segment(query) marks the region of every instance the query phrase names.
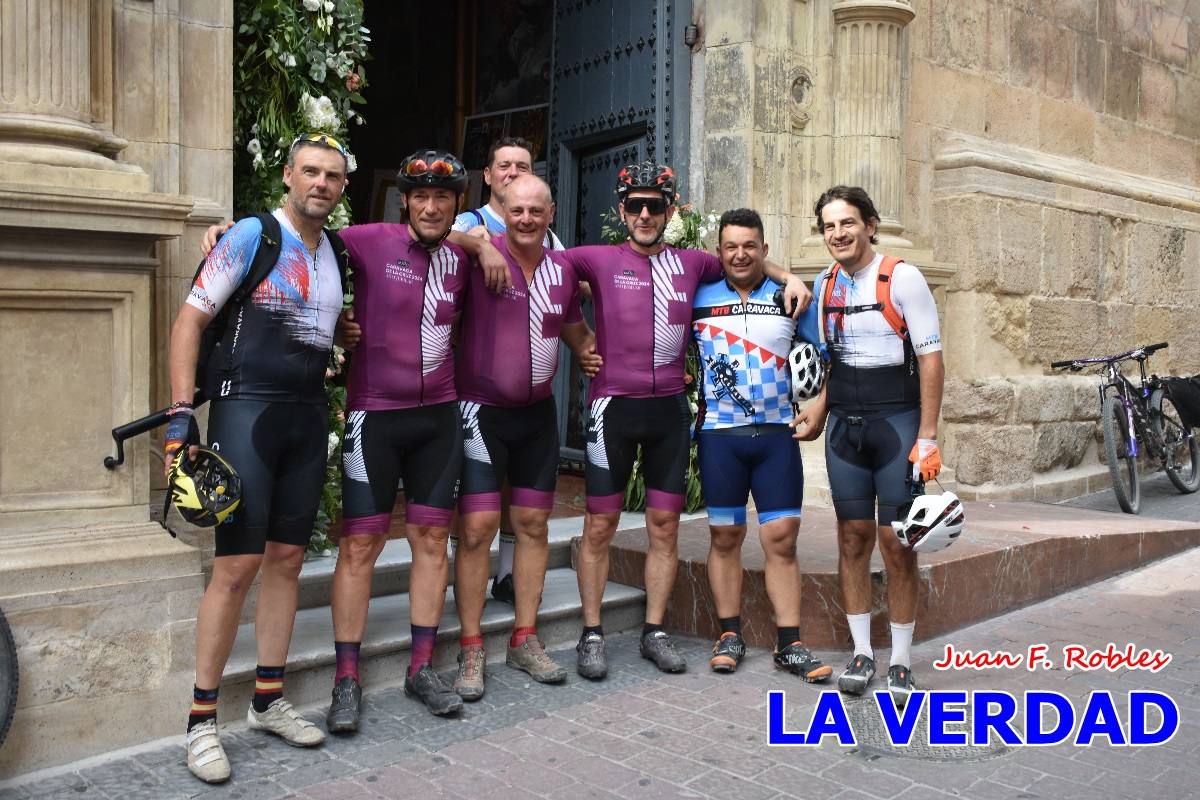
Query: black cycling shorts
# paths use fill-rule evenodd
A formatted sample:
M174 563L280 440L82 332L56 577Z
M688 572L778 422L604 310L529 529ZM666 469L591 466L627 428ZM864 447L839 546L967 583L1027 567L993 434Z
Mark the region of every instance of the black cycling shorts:
M921 411L915 408L881 411L851 411L834 408L829 414L825 439L825 450L831 493L837 518L841 520L855 520L877 518L879 527L887 526L896 519L898 508L911 500L911 464L907 458L916 440Z
M753 493L759 525L781 518L801 516L803 493L803 467L798 443L792 436L793 430L786 424L766 424L700 431L698 435L698 463L710 524L726 526L746 524L746 507L749 494Z
M681 393L673 396L654 398L608 397L595 399L592 403L587 432L585 480L588 513L620 512L639 444L642 449L642 468L646 490L646 508L678 512L683 510L690 445L691 416L685 395Z
M209 447L220 454L238 472L244 490L238 508L215 530L215 556L262 555L267 541L305 547L311 538L324 485L328 455L328 409L323 405L238 399L212 401L208 427Z
M485 405L471 401L460 401L463 430L463 464L460 509L463 513L500 510L500 489L506 478L511 488L511 505L548 510L553 507L555 483L559 449L556 406L552 396L530 406L509 408Z
M406 499L406 522L415 525L449 526L457 496L462 459L462 434L457 401L400 410L354 411L348 413L343 444L343 534L381 534L387 532L396 498L398 483L403 480Z

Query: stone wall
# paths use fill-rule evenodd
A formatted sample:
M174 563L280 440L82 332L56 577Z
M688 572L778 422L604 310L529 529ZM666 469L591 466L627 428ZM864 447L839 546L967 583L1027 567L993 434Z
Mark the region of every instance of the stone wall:
M194 668L194 616L204 582L199 551L168 537L149 517L150 483L161 478L161 467L147 435L128 442L125 464L107 471L101 459L114 451L108 430L165 404L166 335L197 259L199 238L206 224L231 213L232 2L228 0L0 0L0 208L0 503L0 603L14 631L22 677L14 724L0 753L0 779L180 731Z
M947 288L944 334L949 381L943 416L948 455L968 496L1060 499L1107 486L1094 433L1098 415L1097 380L1051 375L1050 360L1117 352L1165 340L1172 346L1150 362L1158 373L1200 372L1200 120L1200 65L1200 23L1183 14L1184 4L1123 0L1061 0L1036 3L926 0L914 3L916 18L909 28L911 81L906 139L907 210L910 228L927 237L935 259L958 267Z

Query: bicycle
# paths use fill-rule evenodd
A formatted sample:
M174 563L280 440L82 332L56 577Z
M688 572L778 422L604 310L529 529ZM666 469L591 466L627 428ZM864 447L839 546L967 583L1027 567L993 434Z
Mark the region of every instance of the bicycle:
M2 611L0 611L0 746L4 742L15 711L19 676L16 650L10 627Z
M1159 457L1170 482L1182 493L1194 493L1200 486L1200 443L1194 431L1183 425L1179 412L1166 387L1166 379L1147 373L1146 363L1152 353L1167 348L1168 344L1164 342L1137 348L1118 355L1057 361L1050 364L1051 368L1078 372L1088 367L1098 367L1102 378L1100 387L1101 419L1105 452L1116 499L1124 512L1134 514L1139 512L1141 498L1138 457L1144 453ZM1140 383L1136 384L1121 372L1120 363L1136 360L1140 371Z

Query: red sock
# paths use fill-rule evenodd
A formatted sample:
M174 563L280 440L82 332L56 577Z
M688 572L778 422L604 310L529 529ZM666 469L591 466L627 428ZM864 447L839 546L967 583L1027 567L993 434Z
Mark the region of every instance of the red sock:
M482 648L483 644L483 639L481 635L467 636L460 636L460 648L464 650L470 648Z
M517 647L521 645L530 637L536 635L536 627L518 627L513 629L510 639L510 647Z

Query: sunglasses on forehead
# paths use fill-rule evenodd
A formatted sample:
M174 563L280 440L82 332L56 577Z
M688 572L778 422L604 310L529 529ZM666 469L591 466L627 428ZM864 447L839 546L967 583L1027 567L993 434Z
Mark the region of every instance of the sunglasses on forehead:
M445 177L452 176L455 172L455 166L448 161L440 159L428 162L422 159L414 159L403 166L403 171L406 176L414 178L429 175L437 177Z
M316 132L311 132L300 135L293 140L291 147L295 147L298 143L305 142L309 142L322 145L336 150L345 157L350 156L347 148L337 139L327 134Z
M643 209L648 210L651 215L661 215L665 213L668 207L668 203L664 198L658 197L636 197L626 199L624 202L625 213L636 216L640 215Z

